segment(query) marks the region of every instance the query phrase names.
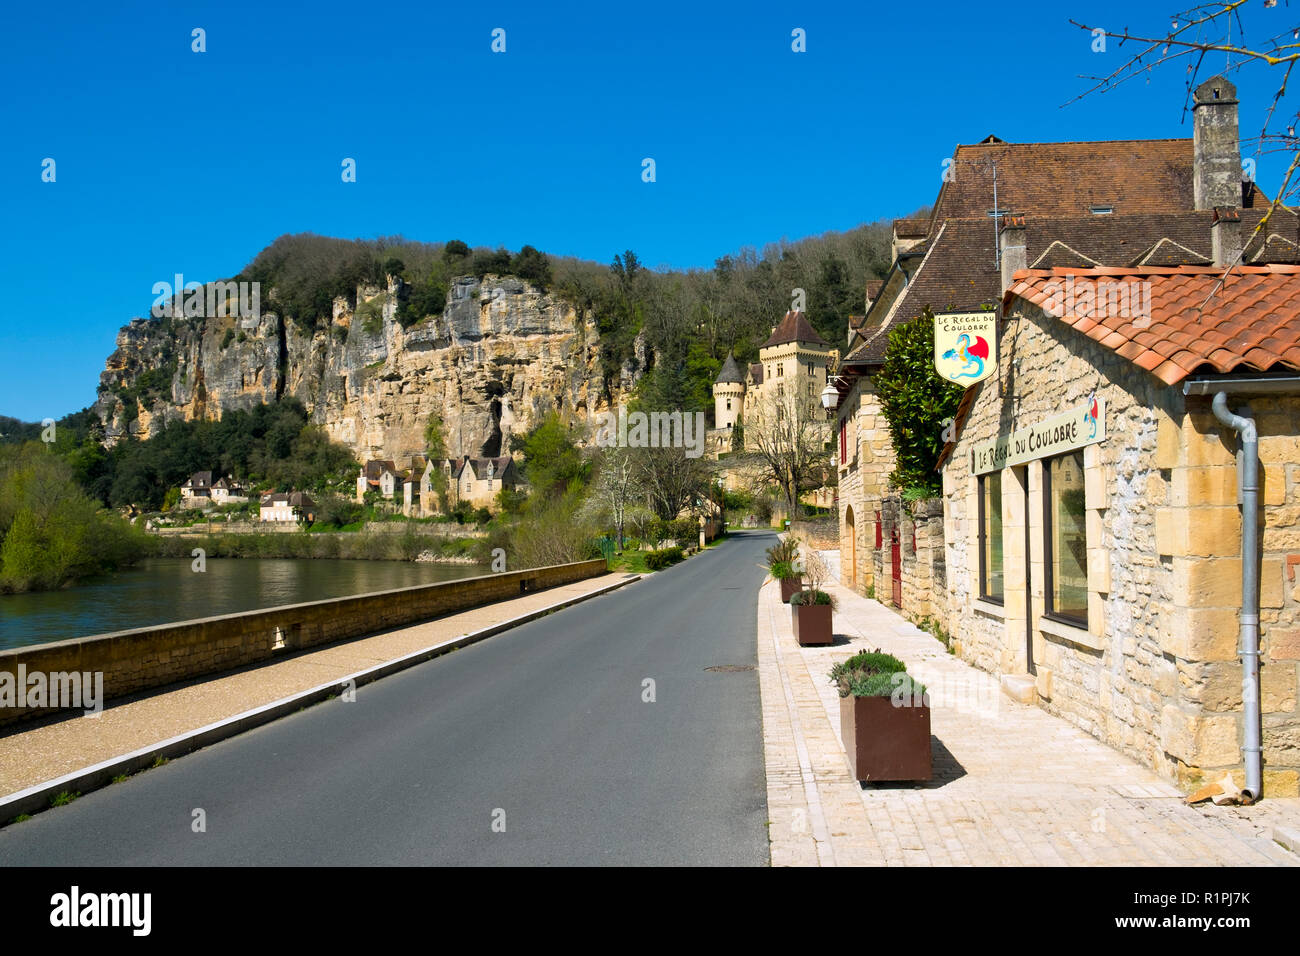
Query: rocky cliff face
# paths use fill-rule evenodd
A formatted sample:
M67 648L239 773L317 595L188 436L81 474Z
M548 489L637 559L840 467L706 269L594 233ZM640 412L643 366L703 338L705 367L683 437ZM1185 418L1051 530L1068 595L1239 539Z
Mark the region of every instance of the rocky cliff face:
M616 381L604 381L594 316L579 314L570 304L515 278L488 276L481 281L465 277L452 285L444 314L403 329L395 318L399 280L391 279L387 289L360 287L355 310L344 298L335 300L332 322L309 336L274 312L266 301L257 320L232 317L137 319L122 329L102 375L96 407L111 441L128 434L145 438L173 419L218 419L225 410L250 407L288 397L297 398L333 439L352 448L358 458L405 458L422 452L424 426L431 412L442 415L449 453L477 455L507 450L509 435L522 435L549 409L584 419L624 401L646 363L643 346Z

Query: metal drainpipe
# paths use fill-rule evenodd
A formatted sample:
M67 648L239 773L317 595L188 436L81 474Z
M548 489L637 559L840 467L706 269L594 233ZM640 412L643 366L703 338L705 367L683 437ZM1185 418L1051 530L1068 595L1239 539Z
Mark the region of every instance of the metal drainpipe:
M1217 420L1237 431L1242 443L1242 557L1241 561L1242 603L1240 614L1240 653L1242 660L1242 684L1245 739L1242 749L1245 760L1246 792L1253 801L1261 796L1261 722L1259 702L1259 590L1260 568L1258 553L1258 437L1254 419L1228 411L1226 391L1217 391L1213 397L1212 408Z

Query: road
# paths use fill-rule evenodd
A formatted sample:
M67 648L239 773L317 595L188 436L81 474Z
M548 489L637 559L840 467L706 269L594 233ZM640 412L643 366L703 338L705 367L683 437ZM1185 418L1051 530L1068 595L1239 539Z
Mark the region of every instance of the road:
M711 667L756 664L756 601L767 534L738 534L719 547L610 593L360 688L353 703L335 698L0 830L0 865L764 865L768 862L765 787L758 680L755 669L707 670Z

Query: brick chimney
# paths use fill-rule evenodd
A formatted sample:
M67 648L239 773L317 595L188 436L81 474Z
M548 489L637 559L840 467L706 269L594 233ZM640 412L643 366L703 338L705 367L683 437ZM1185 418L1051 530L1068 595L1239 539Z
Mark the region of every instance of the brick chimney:
M1009 287L1015 272L1028 268L1024 217L1008 215L1001 218L998 238L1001 269L1001 289L1004 294Z
M1197 210L1208 210L1217 207L1240 207L1242 200L1242 173L1239 142L1238 105L1235 86L1224 77L1218 76L1205 81L1194 92L1194 161L1193 166L1194 188L1194 205Z
M1243 242L1242 224L1239 210L1235 207L1217 206L1214 211L1214 219L1211 230L1213 266L1226 267L1235 263L1242 252Z

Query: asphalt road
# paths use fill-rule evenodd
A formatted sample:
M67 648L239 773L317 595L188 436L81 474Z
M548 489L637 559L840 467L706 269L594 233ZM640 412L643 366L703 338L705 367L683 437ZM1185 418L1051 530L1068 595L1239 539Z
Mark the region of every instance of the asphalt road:
M756 598L769 534L740 534L718 547L605 596L580 604L358 689L355 702L330 700L0 830L0 865L561 865L565 864L764 865L768 862L765 786L757 671L708 671L709 666L756 665ZM195 809L203 809L207 832L195 832Z

